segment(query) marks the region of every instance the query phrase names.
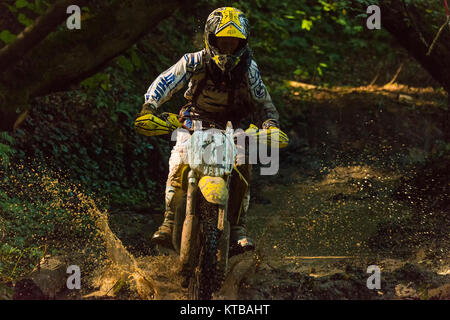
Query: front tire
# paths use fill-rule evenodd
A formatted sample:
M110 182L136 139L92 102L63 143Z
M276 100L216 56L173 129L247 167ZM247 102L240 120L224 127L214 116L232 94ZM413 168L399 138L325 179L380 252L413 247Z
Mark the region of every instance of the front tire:
M218 290L221 283L221 278L218 271L217 254L219 239L219 231L215 225L204 221L201 226L202 231L201 247L199 258L199 262L190 281L189 288L190 295L192 299L201 300L210 300L214 292Z
M189 298L197 300L210 300L213 293L220 289L223 279L222 268L219 267L217 254L218 252L221 233L217 227L218 205L206 202L204 198L200 197L197 209L200 210L200 250L198 262L189 283Z

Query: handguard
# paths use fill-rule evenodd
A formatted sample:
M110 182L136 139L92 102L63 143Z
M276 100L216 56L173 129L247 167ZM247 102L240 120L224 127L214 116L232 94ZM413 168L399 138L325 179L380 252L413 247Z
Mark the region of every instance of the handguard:
M183 126L178 120L177 115L172 113L163 113L160 118L152 114L148 114L138 117L135 121L134 125L137 132L144 135L148 136L152 136L168 134Z
M278 144L278 148L284 148L289 144L289 139L287 135L280 129L276 127L272 126L267 129L259 129L256 125L250 124L249 128L244 132L247 134L254 137L263 143L268 144L266 145L271 145L272 141L274 142L274 146Z

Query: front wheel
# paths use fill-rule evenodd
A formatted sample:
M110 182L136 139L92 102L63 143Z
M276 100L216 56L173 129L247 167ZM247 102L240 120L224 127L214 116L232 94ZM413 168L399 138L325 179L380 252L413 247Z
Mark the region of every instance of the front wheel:
M220 234L217 226L208 222L203 222L201 225L201 246L198 264L194 271L194 273L190 280L189 287L190 298L197 300L210 300L214 292L218 290L221 284L222 276L219 269L217 259L217 254Z
M224 253L228 254L228 251L224 252L222 243L224 239L222 231L218 229L218 219L222 209L220 205L207 202L203 196L199 196L197 202L196 209L199 214L199 230L198 235L199 253L196 265L193 269L189 282L189 298L197 300L207 300L211 299L213 293L219 290L225 277L226 267L224 267ZM229 237L225 237L227 241Z

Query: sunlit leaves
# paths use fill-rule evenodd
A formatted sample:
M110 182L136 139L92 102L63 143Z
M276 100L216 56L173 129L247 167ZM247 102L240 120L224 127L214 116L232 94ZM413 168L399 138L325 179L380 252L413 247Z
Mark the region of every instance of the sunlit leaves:
M338 5L338 4L339 3L335 2L328 3L328 1L321 0L317 1L323 6L323 10L328 12L329 11L335 11Z
M313 24L313 22L309 20L305 19L302 20L301 28L310 31Z

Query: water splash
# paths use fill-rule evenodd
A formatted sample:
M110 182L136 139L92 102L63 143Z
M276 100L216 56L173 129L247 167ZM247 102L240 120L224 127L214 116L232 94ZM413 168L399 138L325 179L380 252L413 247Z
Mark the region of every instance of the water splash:
M136 259L128 252L122 243L111 230L108 223L108 211L98 207L94 196L84 192L81 185L74 184L61 173L54 172L43 165L31 168L23 165L18 165L10 170L0 172L0 240L0 256L3 268L0 268L0 279L11 280L19 279L27 275L32 270L31 266L38 265L40 260L49 254L54 255L63 255L68 263L80 265L84 282L87 286L86 290L98 289L94 295L86 294L86 298L102 296L112 297L117 293L121 283L126 283L135 296L144 299L158 299L158 292L149 273L138 266Z

